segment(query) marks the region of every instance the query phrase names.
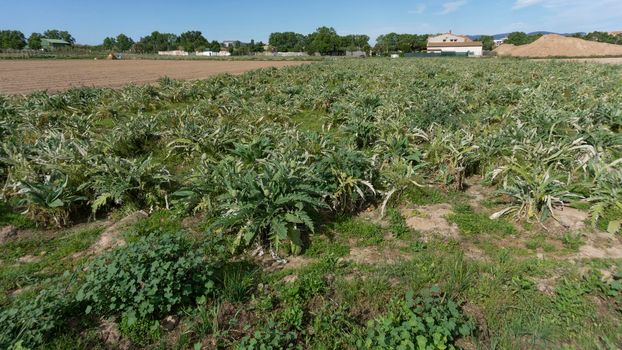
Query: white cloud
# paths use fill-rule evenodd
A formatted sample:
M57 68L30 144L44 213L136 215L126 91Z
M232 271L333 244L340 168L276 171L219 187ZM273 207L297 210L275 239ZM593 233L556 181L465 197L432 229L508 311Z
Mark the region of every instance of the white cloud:
M443 10L439 13L442 14L448 14L456 11L461 7L467 3L467 1L465 0L458 0L456 1L447 2L443 4L442 3Z
M552 30L569 32L582 31L605 30L614 30L619 27L622 20L622 1L618 0L515 0L512 8L516 10L534 6L547 11L541 12L544 16L546 25Z
M424 12L426 8L426 5L424 4L418 4L415 8L414 10L409 10L408 13L411 14L420 14Z
M528 7L542 3L545 0L516 0L512 8L515 9L521 9L527 7Z

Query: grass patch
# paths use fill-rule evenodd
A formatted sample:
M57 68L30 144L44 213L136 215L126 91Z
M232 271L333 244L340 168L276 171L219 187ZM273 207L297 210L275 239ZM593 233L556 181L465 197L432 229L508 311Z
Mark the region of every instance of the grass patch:
M129 242L135 242L142 237L146 237L153 232L159 232L162 234L170 234L178 232L182 229L181 220L179 216L175 212L168 210L160 210L155 212L145 219L139 221L124 232L125 239Z
M565 233L562 237L562 242L566 248L572 251L578 251L578 250L584 243L583 236L579 233Z
M325 120L326 113L320 111L314 110L305 110L297 114L292 117L292 121L297 124L299 129L307 131L317 132L321 132L324 124Z
M525 246L530 250L535 251L539 249L540 247L543 251L548 252L552 252L556 250L556 246L547 241L547 238L543 235L538 235L530 239L525 242Z
M322 238L314 239L309 247L304 254L305 256L314 258L328 255L332 255L336 257L341 257L346 256L350 253L350 248L345 244L336 240L332 240L323 236Z
M362 245L380 245L384 240L382 229L378 224L363 221L363 220L355 218L347 218L349 219L341 220L335 224L334 228L338 235L340 235L346 238L351 238L358 239Z
M516 228L510 223L502 219L493 220L489 218L489 216L483 213L477 213L469 205L458 205L454 207L454 213L449 215L448 219L458 225L461 233L465 235L487 234L512 235L517 233Z
M69 232L56 238L42 238L11 242L0 247L0 255L2 259L0 266L0 304L8 291L36 285L40 282L73 269L81 263L82 259L70 257L75 253L83 251L90 247L101 233L103 229L89 229L75 232ZM34 262L20 262L19 259L28 255L35 256Z
M10 225L12 225L19 229L35 228L35 223L23 215L15 212L7 205L3 203L0 203L0 227Z

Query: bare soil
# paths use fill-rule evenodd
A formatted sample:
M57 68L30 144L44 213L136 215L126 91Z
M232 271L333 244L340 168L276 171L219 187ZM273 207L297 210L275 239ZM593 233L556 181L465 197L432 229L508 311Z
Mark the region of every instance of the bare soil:
M39 60L0 60L0 94L27 94L38 90L61 91L76 87L107 87L118 88L132 83L139 84L147 84L155 82L161 77L166 76L174 79L193 80L204 79L214 75L225 73L240 74L250 70L272 67L281 67L304 64L306 62L280 61L198 61L164 60Z

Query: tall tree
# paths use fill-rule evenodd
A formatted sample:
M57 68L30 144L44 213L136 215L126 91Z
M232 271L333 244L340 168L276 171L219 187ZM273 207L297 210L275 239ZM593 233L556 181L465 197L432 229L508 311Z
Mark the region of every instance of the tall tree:
M116 45L118 50L121 51L127 51L131 49L134 44L134 40L126 35L122 33L116 37Z
M151 53L161 51L166 51L176 49L178 46L178 39L177 35L168 33L162 33L155 31L149 35L140 39L139 43L135 46L138 51L147 52Z
M63 40L73 45L75 42L75 38L67 31L63 31L56 29L49 29L51 30L46 30L43 34L43 38L54 39Z
M109 50L114 50L116 46L116 39L111 37L106 37L103 41L102 46L104 49Z
M221 45L218 41L214 40L207 46L208 50L215 52L219 52L221 49Z
M505 43L510 44L519 45L523 45L528 44L533 42L542 36L541 34L537 34L529 35L523 32L513 32L509 34L508 33L508 37Z
M208 43L207 39L203 36L201 31L189 31L182 33L179 37L179 44L185 51L190 52L202 50L206 49L209 43Z
M22 32L14 30L2 30L0 33L0 48L7 49L14 49L19 50L23 49L26 45L26 40L24 35Z
M313 33L308 36L307 41L307 51L311 54L318 52L323 55L333 55L338 53L340 39L334 28L324 27L320 27Z
M33 32L29 37L27 41L28 46L30 49L37 50L42 48L41 40L43 36L39 33Z
M297 52L304 51L305 47L305 36L301 34L292 32L275 32L270 35L269 41L269 45L273 47L276 51L283 52Z
M494 49L494 38L491 36L483 35L478 38L478 39L481 43L482 41L483 49L484 50L490 51Z

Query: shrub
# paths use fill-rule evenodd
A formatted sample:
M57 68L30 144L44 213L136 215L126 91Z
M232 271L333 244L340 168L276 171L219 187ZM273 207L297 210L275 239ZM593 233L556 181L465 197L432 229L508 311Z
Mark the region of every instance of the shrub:
M12 306L0 311L0 323L2 326L0 330L0 348L4 349L11 348L19 343L23 346L32 347L44 343L49 335L60 328L64 322L66 318L70 317L76 304L66 284L58 283L47 289L42 290L37 296L33 298L21 299Z
M77 299L85 303L87 315L92 312L100 314L122 313L130 316L130 321L137 319L147 319L168 314L177 307L193 302L196 297L202 296L212 291L214 284L212 277L215 266L210 261L205 261L201 250L193 247L179 235L159 234L155 232L149 236L97 258L88 265L84 283L77 295Z
M252 336L245 336L235 348L238 350L247 350L260 349L264 350L289 349L302 349L302 345L296 344L298 337L298 332L288 330L286 325L282 323L277 323L270 321L264 328L254 332Z
M394 349L398 348L409 349L455 349L454 343L459 337L471 335L474 329L474 323L461 314L458 304L440 295L437 290L423 290L415 299L413 293L409 292L404 300L393 301L388 314L368 323L368 333L364 341L359 341L356 347L368 349Z
M511 235L516 234L517 230L512 224L501 219L495 220L490 219L489 215L475 212L469 205L459 205L454 208L454 213L448 216L449 220L457 224L462 234L494 234Z

